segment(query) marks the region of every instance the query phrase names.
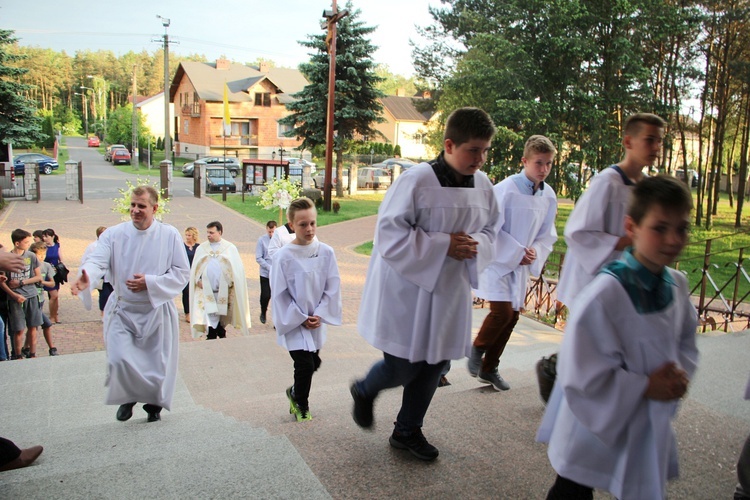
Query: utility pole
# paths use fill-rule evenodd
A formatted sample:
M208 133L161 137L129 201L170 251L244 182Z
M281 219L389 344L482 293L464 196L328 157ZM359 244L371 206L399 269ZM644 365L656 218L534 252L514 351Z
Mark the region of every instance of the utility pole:
M136 74L137 65L133 65L133 74L132 78L133 82L132 95L132 101L133 105L132 114L132 155L132 162L136 169L138 169L139 165L138 136L138 126L137 103L137 72Z
M164 133L164 142L165 160L171 160L171 154L170 119L169 107L170 99L169 59L169 39L167 29L170 25L170 19L157 15L156 17L161 20L165 30L163 37L164 67L164 122L165 126Z
M329 77L326 130L326 150L324 184L324 198L323 211L331 211L332 199L331 201L334 131L335 72L336 60L336 50L337 22L349 13L345 10L339 12L337 6L337 0L332 0L332 9L323 11L323 16L326 20L328 33L326 39L329 55Z

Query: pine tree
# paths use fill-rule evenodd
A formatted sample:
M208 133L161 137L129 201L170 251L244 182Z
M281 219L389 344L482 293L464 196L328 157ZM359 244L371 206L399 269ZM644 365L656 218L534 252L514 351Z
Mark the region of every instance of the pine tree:
M344 148L356 135L367 137L378 135L371 125L384 120L381 116L382 106L379 99L385 95L377 88L382 79L376 73L376 65L371 57L376 49L367 38L376 28L366 26L358 18L361 12L353 7L352 2L347 2L345 8L350 14L338 22L336 45L335 100L334 122L337 177L342 178ZM279 122L295 127L287 134L302 140L301 149L309 149L326 143L327 97L328 93L329 61L325 34L308 35L307 39L298 43L314 51L309 62L299 66L310 83L300 92L294 96L296 100L286 106L293 113ZM342 196L342 183L337 184L337 195Z
M25 97L24 92L32 86L18 83L17 78L29 70L12 66L13 63L23 57L9 53L7 46L14 44L17 40L13 35L13 31L0 29L0 144L6 145L11 144L15 146L28 146L44 139L41 130L41 119L36 116L36 107L32 101Z

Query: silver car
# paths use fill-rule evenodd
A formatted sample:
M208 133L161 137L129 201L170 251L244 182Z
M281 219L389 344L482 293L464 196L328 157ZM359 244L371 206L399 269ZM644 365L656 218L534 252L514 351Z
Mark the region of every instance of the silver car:
M239 173L241 169L241 166L238 159L234 157L205 157L198 160L206 162L207 167L218 167L225 166L230 172L232 177L236 177ZM183 176L193 177L194 173L194 162L191 162L184 165L182 169Z

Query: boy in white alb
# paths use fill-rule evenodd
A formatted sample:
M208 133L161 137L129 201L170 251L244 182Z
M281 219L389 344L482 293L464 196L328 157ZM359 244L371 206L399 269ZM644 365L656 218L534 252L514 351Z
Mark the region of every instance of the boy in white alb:
M492 259L498 210L491 183L481 170L496 130L488 113L476 108L459 108L447 118L444 135L444 150L434 161L417 165L404 172L389 189L379 209L373 249L359 311L358 330L371 345L383 351L383 359L372 366L366 377L349 387L354 401L353 420L364 429L373 426L373 403L380 391L403 385L402 405L389 441L391 446L407 450L421 460L434 460L439 454L438 449L427 441L422 432L423 420L445 367L451 359L460 359L469 354L471 346L471 286L477 287L479 275Z
M315 236L317 214L313 202L307 198L300 198L293 201L288 210L288 220L293 229L294 239L277 251L272 260L271 281L272 304L278 344L288 350L294 362L294 385L288 388L286 392L290 405L290 411L299 422L312 419L309 407L309 396L313 374L320 367L321 361L319 353L326 339L326 324L340 325L342 320L342 303L340 289L340 277L334 252L331 247L317 240Z
M557 150L549 139L540 135L533 135L526 141L522 161L524 168L522 172L509 177L495 186L493 190L499 209L493 261L480 275L479 286L475 291L476 296L490 302L490 309L474 342L468 364L470 375L500 391L510 389L509 385L498 373L499 360L518 320L519 312L523 307L529 274L538 276L557 239L557 234L554 223L557 210L556 193L544 182L549 173Z
M656 115L648 113L638 113L628 117L625 123L623 140L624 156L620 162L607 168L592 178L590 186L576 204L567 221L564 233L567 249L557 291L557 300L569 307L583 287L588 284L605 264L620 257L623 251L631 242L625 233L624 222L630 195L634 185L643 177L642 168L654 165L661 152L666 125L663 119Z
M549 443L548 458L558 476L547 499L591 499L595 488L606 490L620 500L665 499L667 480L678 475L676 439L671 423L696 367L698 355L696 340L697 311L690 301L688 284L684 274L666 267L675 260L687 242L692 197L687 187L674 177L658 176L644 179L635 186L625 225L627 233L633 243L620 260L609 263L581 293L572 309L557 362L557 379L537 436L538 441Z

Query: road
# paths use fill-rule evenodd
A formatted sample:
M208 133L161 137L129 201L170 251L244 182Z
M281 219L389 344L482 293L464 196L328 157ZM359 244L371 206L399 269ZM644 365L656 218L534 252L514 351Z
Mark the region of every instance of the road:
M134 174L123 173L104 159L98 148L88 148L86 139L81 137L67 137L66 141L69 154L69 161L82 162L84 177L84 201L88 199L112 199L120 195L118 189L125 188L127 179L134 183L138 175ZM47 176L41 175L41 186L42 200L66 200L66 174L60 174ZM193 179L183 176L179 171L175 171L173 178L173 196L178 197L193 196Z

